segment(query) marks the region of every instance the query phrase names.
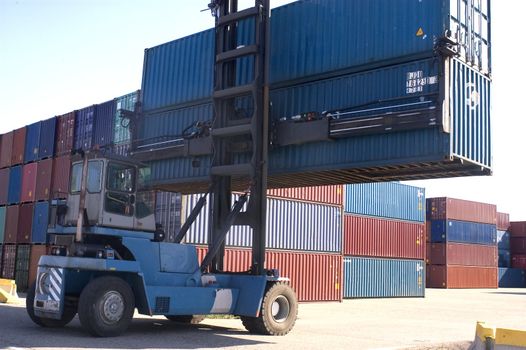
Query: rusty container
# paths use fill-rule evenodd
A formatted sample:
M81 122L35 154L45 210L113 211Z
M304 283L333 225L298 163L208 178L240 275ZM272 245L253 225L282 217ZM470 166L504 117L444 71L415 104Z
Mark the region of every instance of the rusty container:
M452 265L427 265L426 282L426 288L444 288L459 289L482 288L498 288L498 267L492 267L464 266Z
M519 221L517 222L510 222L510 229L509 229L511 237L526 237L526 221Z
M17 243L31 243L33 217L34 203L26 203L21 205L20 206L19 215L18 219L17 236Z
M492 204L483 203L452 198L446 197L441 197L439 198L428 198L426 202L426 214L428 220L454 220L474 222L479 223L496 224L497 221L496 206Z
M496 246L475 244L453 243L451 242L446 244L442 243L427 243L427 249L426 260L429 265L451 265L474 266L498 267L498 251Z
M508 213L497 212L497 229L502 231L506 231L509 229L510 225L510 217Z
M343 185L329 185L327 186L301 187L295 188L286 188L270 189L267 194L269 197L273 197L287 199L326 204L341 206L343 205Z
M5 228L4 239L4 243L17 243L18 219L20 207L19 205L12 205L7 207L6 214Z
M12 131L2 135L1 141L0 152L0 168L5 168L11 166L12 147L13 143L13 137L14 133Z
M64 155L70 153L73 147L74 138L75 122L75 112L71 112L57 117L56 131L56 135L55 154L58 156Z
M30 163L23 166L22 173L22 182L20 200L21 203L34 202L36 193L36 187L38 171L37 169L38 167L36 162Z
M13 131L13 142L11 158L11 165L23 164L24 160L25 145L26 137L26 127L23 127Z
M32 245L31 248L29 264L28 286L30 286L35 282L37 273L38 263L41 256L48 254L48 247L45 245Z
M37 163L37 175L35 195L35 201L41 201L50 199L51 187L52 181L53 159L49 157L48 159L42 160Z
M522 255L516 254L518 255L512 255L511 260L511 267L515 268L524 269L526 270L526 255Z
M69 178L70 174L71 160L70 156L63 156L55 158L53 166L52 181L52 198L55 199L62 198L66 198L69 190Z
M3 168L5 169L0 169L0 206L8 204L8 200L9 180L9 176L10 172L9 168Z

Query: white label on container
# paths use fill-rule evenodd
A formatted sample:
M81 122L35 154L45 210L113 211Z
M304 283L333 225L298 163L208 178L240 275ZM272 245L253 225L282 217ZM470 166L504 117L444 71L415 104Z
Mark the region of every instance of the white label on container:
M424 76L423 71L419 71L407 72L406 89L406 94L412 94L416 93L423 92L424 86L438 84L438 76Z
M471 83L467 83L469 84L466 84L466 103L469 107L469 108L473 110L474 109L479 105L480 101L480 95L475 84Z

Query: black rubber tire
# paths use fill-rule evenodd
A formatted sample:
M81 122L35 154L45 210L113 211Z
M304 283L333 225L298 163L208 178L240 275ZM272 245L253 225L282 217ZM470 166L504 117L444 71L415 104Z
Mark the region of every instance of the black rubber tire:
M246 329L251 333L282 336L290 332L296 321L298 309L298 305L297 298L293 290L288 284L281 282L277 282L270 285L265 294L263 299L259 317L252 317L242 316L241 320ZM273 304L275 308L273 315Z
M166 319L175 322L187 324L198 324L203 321L206 317L205 315L165 315Z
M75 316L77 312L76 308L72 306L66 306L64 310L62 318L60 319L43 318L39 317L34 314L34 303L36 287L35 281L28 289L26 299L26 310L29 316L34 323L42 327L53 328L58 328L63 327L70 323Z
M133 292L129 284L120 278L111 276L104 276L92 280L83 290L80 296L78 311L80 321L82 325L88 332L94 336L103 337L110 337L122 334L128 327L131 322L135 308L135 301ZM121 306L121 310L117 310L117 315L111 315L105 314L104 309L108 309L107 312L112 313L112 308ZM108 319L109 316L116 319Z

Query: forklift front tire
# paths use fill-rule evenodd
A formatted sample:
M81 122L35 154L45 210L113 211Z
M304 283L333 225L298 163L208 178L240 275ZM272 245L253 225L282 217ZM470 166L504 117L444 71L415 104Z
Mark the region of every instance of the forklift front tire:
M80 296L78 311L80 321L82 325L90 334L100 337L110 337L119 335L127 329L132 319L135 307L134 297L133 292L129 284L120 278L111 276L104 276L92 280L83 290Z
M66 306L64 310L62 318L58 319L44 318L36 316L34 312L34 303L36 287L36 281L29 287L26 298L26 310L29 316L34 323L42 327L54 328L58 328L63 327L72 321L72 320L75 317L77 309L72 306Z

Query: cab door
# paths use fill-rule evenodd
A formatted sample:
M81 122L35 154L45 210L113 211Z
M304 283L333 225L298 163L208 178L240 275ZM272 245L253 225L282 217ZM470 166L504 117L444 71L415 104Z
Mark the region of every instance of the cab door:
M135 206L135 190L136 170L135 166L117 162L109 161L107 167L106 173L105 190L103 201L104 205L103 220L103 225L106 226L133 230L134 226Z

